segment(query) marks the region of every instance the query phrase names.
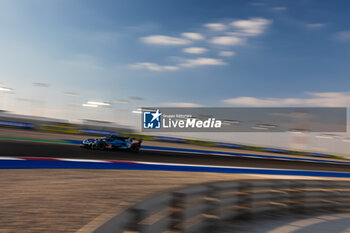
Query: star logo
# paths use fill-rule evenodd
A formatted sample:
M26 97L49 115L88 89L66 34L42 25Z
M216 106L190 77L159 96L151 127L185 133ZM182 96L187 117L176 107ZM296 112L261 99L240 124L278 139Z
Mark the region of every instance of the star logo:
M151 114L153 117L151 121L152 123L156 118L158 122L159 120L159 115L160 117L162 113L159 113L159 109L156 109L158 110L154 113L151 113Z
M156 111L143 111L143 128L146 129L160 129L161 127L161 117L162 113L161 113L158 108Z

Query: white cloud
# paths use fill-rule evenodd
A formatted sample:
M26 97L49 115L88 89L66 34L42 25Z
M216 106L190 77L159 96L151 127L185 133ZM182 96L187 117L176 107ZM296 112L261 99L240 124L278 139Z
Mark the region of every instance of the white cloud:
M163 106L172 107L200 107L203 105L187 102L169 102L167 103L160 104Z
M205 24L204 26L212 30L218 31L222 31L226 29L227 28L224 24L218 23L208 23L210 24Z
M225 34L231 37L231 36L236 37L244 37L247 35L245 33L239 32L225 32Z
M218 54L219 56L230 57L235 55L235 52L231 51L220 51Z
M165 70L175 71L173 70L178 70L178 67L176 66L163 66L161 67Z
M315 23L311 24L306 24L307 27L313 29L317 29L325 27L327 24L323 23Z
M246 39L233 36L217 36L219 37L214 37L210 42L214 44L223 45L232 45L230 46L239 45L243 45L245 42L245 40Z
M345 95L347 95L345 91L345 93L343 92L311 92L307 94L317 97L326 98L337 98L341 97Z
M338 40L339 41L346 42L350 42L350 31L342 31L340 32L339 32L334 35L334 39Z
M145 43L151 44L166 45L183 45L190 44L191 42L190 40L182 38L173 37L161 35L151 35L153 36L142 37L141 40L142 41Z
M202 57L204 58L190 59L183 59L183 62L177 66L163 66L156 63L144 62L137 63L130 65L130 68L135 69L147 69L153 71L159 71L157 72L164 71L173 71L177 70L181 67L186 67L207 66L211 66L226 65L227 63L220 59L208 58Z
M284 11L288 9L287 7L272 7L271 9L274 11Z
M224 65L228 64L226 63L220 59L208 58L198 58L196 59L186 59L184 63L180 64L181 66L186 67L207 66L213 66Z
M282 106L282 100L278 99L265 98L261 99L253 97L236 97L238 98L233 98L222 100L225 104L226 103L234 105L253 106L276 106Z
M208 42L215 45L226 46L234 46L245 45L246 42L249 36L255 36L264 32L268 25L272 23L272 21L264 18L253 18L245 20L237 20L230 23L232 24L216 23L210 23L203 25L213 32L208 32L211 38L207 39L206 36L196 32L182 32L180 37L175 37L163 35L152 35L139 38L143 42L148 44L163 45L182 45L182 52L192 54L203 54L209 51L206 48L190 45L205 39ZM180 58L180 62L173 66L166 66L155 63L147 62L142 62L130 65L131 68L140 69L146 69L154 71L158 71L177 70L183 67L210 66L226 65L227 64L224 60L217 58L200 57L195 59L186 59ZM230 57L236 54L232 51L216 51L219 57ZM225 50L230 50L227 47ZM231 29L228 32L227 29Z
M237 20L232 22L231 25L239 30L243 33L244 33L248 36L256 36L262 34L269 24L273 23L271 22L273 21L262 18L251 18L253 19L245 20Z
M316 92L312 93L308 93L310 97L306 98L265 98L245 97L241 97L226 99L222 100L222 102L233 105L245 106L264 107L270 107L293 106L309 106L332 107L343 107L350 106L350 92Z
M252 6L264 6L265 4L266 3L258 2L253 2L249 4Z
M187 48L184 48L182 51L186 53L196 54L200 54L204 53L208 51L206 48L196 47L191 47Z
M113 101L115 103L126 104L130 102L127 100L121 99L117 99Z
M174 66L162 66L155 63L143 62L139 63L133 64L132 63L131 68L136 69L147 69L153 71L171 71L178 70L178 67Z
M204 38L204 36L199 33L194 33L189 32L185 33L180 34L184 37L194 40L203 40Z

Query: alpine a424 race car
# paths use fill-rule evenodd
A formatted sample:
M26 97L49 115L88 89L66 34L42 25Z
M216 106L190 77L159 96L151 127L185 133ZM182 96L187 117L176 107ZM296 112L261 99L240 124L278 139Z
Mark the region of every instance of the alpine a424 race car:
M141 146L142 140L136 141L132 138L128 137L122 137L115 135L108 135L108 136L96 139L87 139L83 140L81 147L86 148L92 149L103 150L112 149L110 150L117 149L123 149L135 152L139 151L139 150Z

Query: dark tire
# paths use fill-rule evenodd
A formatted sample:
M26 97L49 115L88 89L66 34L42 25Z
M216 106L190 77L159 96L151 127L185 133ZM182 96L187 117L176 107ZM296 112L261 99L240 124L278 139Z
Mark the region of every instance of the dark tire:
M100 142L98 145L98 149L101 150L105 150L106 148L106 143L104 142Z
M138 145L132 145L129 150L132 152L138 152L140 148Z

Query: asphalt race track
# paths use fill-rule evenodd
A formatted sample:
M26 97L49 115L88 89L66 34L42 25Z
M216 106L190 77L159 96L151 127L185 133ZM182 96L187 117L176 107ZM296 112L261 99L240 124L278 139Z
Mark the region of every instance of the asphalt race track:
M0 141L0 155L3 156L28 157L46 157L63 158L86 159L114 160L141 161L149 162L170 163L192 164L201 165L233 166L240 167L270 168L308 170L329 171L350 172L350 165L329 164L282 160L266 159L255 158L233 157L197 154L189 154L171 152L141 151L137 153L133 153L128 151L99 151L80 148L78 145L55 144L49 143L39 143L16 141Z

